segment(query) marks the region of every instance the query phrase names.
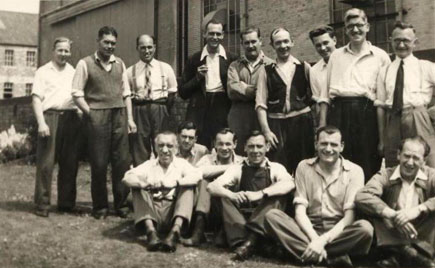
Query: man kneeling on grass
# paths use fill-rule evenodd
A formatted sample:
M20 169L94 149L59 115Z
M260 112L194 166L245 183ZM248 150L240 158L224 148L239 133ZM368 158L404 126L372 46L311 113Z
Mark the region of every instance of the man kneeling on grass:
M157 153L157 159L150 159L137 167L127 172L124 177L123 182L132 189L135 224L145 224L147 233L148 243L147 247L149 251L160 251L174 252L176 249L176 245L179 240L181 228L184 223L188 224L192 215L193 205L193 189L202 177L202 173L189 164L186 160L174 157L177 151L177 138L175 134L171 132L161 132L155 139L155 146ZM167 233L166 238L161 241L158 234L163 234Z
M256 243L259 237L264 236L264 216L269 210L274 208L281 209L285 207L287 194L294 189L295 185L292 177L281 164L269 161L265 156L270 147L262 133L258 131L254 131L247 140L245 147L247 158L243 163L231 166L226 172L208 185L207 189L212 195L221 197L224 226L228 245L234 249L235 254L234 259L242 261L247 259L252 255Z

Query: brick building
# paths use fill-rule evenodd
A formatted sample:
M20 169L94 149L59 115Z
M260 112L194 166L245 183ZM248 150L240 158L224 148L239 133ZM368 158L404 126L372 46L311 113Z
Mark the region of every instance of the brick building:
M38 37L38 15L34 14L0 11L0 99L25 96L30 95L33 81L33 77L36 70Z
M72 64L75 65L79 59L93 52L96 47L95 39L98 28L104 25L113 25L119 32L117 53L129 66L138 60L135 48L135 39L138 34L144 33L153 34L157 39L157 58L171 64L179 76L187 57L203 47L202 32L205 22L212 18L223 21L226 34L224 46L232 52L240 53L239 38L240 29L254 25L262 28L264 50L266 54L273 56L273 52L269 44L268 35L275 26L285 26L291 31L295 44L292 53L301 60L315 62L318 57L308 37L308 32L318 25L327 24L331 25L337 30L339 45L346 43L342 19L344 11L353 6L357 6L366 10L371 26L369 39L375 44L390 52L388 41L393 23L397 20L403 20L413 24L416 28L419 39L416 56L435 61L435 1L430 0L271 0L266 1L262 0L66 0L62 1L41 1L40 12L39 66L49 60L51 43L56 36L63 35L70 37L74 42L72 50ZM184 118L184 101L177 100L175 122Z

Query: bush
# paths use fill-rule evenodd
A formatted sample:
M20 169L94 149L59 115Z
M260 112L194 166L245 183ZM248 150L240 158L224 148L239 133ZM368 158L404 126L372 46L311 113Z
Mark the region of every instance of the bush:
M4 163L13 160L18 159L29 156L33 152L33 148L32 143L30 137L28 133L17 133L13 124L9 129L0 133L0 163Z

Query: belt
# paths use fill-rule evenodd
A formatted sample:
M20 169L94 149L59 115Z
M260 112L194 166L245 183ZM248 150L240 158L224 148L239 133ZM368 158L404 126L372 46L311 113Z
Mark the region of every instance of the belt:
M160 104L165 105L167 102L167 98L162 98L154 100L138 99L133 98L132 101L133 104L137 105L154 104Z
M331 101L334 102L360 102L362 103L373 102L373 101L366 97L336 97Z
M76 112L76 110L72 109L48 109L43 112L45 113L57 113L72 112Z

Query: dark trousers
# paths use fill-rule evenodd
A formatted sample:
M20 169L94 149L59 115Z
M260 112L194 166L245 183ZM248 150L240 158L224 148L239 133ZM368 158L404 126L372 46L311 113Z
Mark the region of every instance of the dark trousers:
M382 160L377 151L377 147L379 140L378 135L377 118L376 109L373 105L372 101L364 97L345 97L341 98L336 98L333 100L328 113L328 124L338 127L342 133L342 139L345 145L342 155L346 158L362 167L364 172L366 181L370 179L380 168Z
M158 133L163 131L168 119L168 112L165 104L153 103L148 103L141 105L133 105L133 115L137 128L137 133L130 135L130 149L132 156L134 166L138 166L150 158L152 151L152 146L154 139Z
M237 145L235 151L236 155L247 155L244 151L244 147L247 139L250 134L253 130L260 130L260 129L255 108L255 103L247 102L233 102L230 110L228 116L228 123L229 127L233 130L237 137Z
M266 234L264 227L265 216L268 211L272 209L285 210L286 200L285 196L280 197L270 197L262 200L257 207L248 209L239 207L227 198L221 198L224 228L226 234L227 242L230 247L234 247L247 239L249 232L253 232L259 235L264 236Z
M397 153L402 139L413 137L419 135L425 139L431 147L431 151L426 160L426 164L431 167L435 167L435 133L428 113L426 107L422 106L418 107L412 107L404 109L401 114L394 113L390 110L387 111L386 122L386 126L384 136L384 154L386 167L392 167L398 165Z
M127 116L125 108L114 108L112 109L91 109L90 113L87 119L88 135L88 145L91 169L91 191L94 211L108 208L108 197L106 184L108 164L111 163L112 173L112 186L115 211L126 206L126 199L129 192L129 189L121 183L124 173L128 170L130 161L129 152L128 135Z
M265 217L265 226L267 234L282 245L288 252L298 259L300 258L310 242L309 238L307 236L300 228L296 221L285 213L275 209L268 212ZM325 248L329 257L339 256L347 254L352 255L362 255L368 253L372 241L373 233L373 227L367 220L359 220L345 227L342 233L335 239L328 244ZM320 233L316 230L320 236L323 233Z
M203 145L210 149L211 149L213 141L217 132L223 128L228 127L227 118L228 114L231 104L225 92L218 92L216 93L206 93L206 99L204 119L203 118L202 127L198 134L198 143Z
M83 123L75 111L47 111L43 113L45 121L49 128L50 136L37 138L37 152L35 194L34 198L37 209L49 209L51 200L51 187L54 165L57 161L59 165L58 179L57 181L58 187L58 208L69 209L75 207L76 195L76 178L78 169L79 155L84 144Z
M284 165L289 173L294 174L297 166L300 161L314 156L314 135L313 120L310 112L308 112L297 116L284 119L274 119L268 118L269 127L276 136L278 140L278 149L270 151L269 156L270 160L273 161L278 162Z

